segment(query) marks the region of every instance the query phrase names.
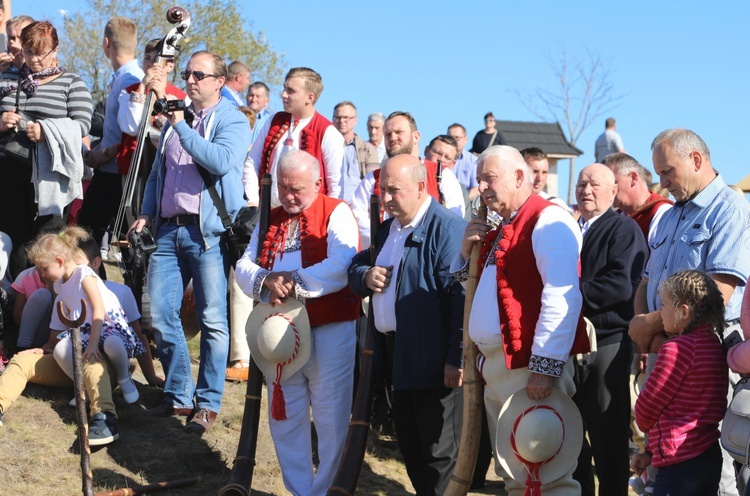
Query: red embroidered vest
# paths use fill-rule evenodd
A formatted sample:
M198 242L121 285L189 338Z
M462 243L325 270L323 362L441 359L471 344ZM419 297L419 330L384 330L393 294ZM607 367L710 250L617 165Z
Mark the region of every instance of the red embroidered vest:
M649 235L649 230L650 224L659 207L666 203L672 205L673 202L656 193L652 192L647 199L646 203L632 212L629 216L636 221L647 240Z
M491 248L501 231L502 237L495 252L498 285L497 296L500 317L502 338L507 368L512 369L526 368L529 364L535 331L541 309L541 302L543 283L537 268L532 243L532 232L541 212L547 207L554 204L533 193L519 211L512 223L490 232L485 239L479 262L480 277ZM590 352L585 322L581 311L572 348L569 355ZM580 261L578 269L580 274Z
M325 167L322 155L322 139L327 128L333 125L326 118L316 111L311 120L300 133L300 149L312 155L320 162L320 176L324 181L320 192L326 195L329 190L325 172ZM278 112L273 117L269 131L264 141L259 178L259 185L264 174L270 172L271 157L276 146L289 128L292 117L290 113L284 112Z
M324 260L327 256L327 232L330 215L337 206L344 201L319 194L316 200L299 215L301 246L301 267L309 267ZM311 326L355 320L359 317L360 300L347 286L338 292L307 300L305 304L310 321ZM290 216L281 206L271 210L270 223L258 264L268 270L272 270L277 252L285 244L286 230Z
M440 194L437 179L437 163L425 159L423 162L427 170L427 191L436 201L440 202ZM373 173L375 181L373 193L380 196L379 180L381 169L376 169Z
M136 144L137 136L132 136L126 133L122 133L121 143L118 147L118 152L116 157L118 174L126 175L130 168L133 154L136 148ZM167 94L173 95L179 99L183 99L187 96L183 91L168 82L166 90ZM125 88L128 95L137 89L140 83L135 83ZM156 117L151 117L152 124Z

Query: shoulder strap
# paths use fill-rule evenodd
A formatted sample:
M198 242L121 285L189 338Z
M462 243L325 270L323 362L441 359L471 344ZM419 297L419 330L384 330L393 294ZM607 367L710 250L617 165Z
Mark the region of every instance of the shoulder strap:
M218 194L214 185L214 182L210 176L209 172L199 164L195 163L196 166L207 188L209 194L221 218L223 227L228 230L232 227L232 221L225 207L224 203Z

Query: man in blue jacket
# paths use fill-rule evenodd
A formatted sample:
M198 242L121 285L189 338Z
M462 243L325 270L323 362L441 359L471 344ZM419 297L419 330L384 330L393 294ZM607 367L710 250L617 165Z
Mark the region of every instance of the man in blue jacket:
M146 185L141 215L131 227L137 231L150 222L158 247L150 258L148 277L153 331L165 372L164 401L145 413L152 416L190 415L185 430L202 434L210 428L220 410L229 342L226 298L228 265L227 248L221 237L224 229L219 213L197 168L201 167L208 172L232 220L244 202L241 178L244 157L250 144L250 129L246 118L220 92L227 76L227 66L220 56L202 50L193 54L181 76L186 82L186 91L192 102L189 108L195 116L191 123L184 120L185 112L177 111L168 114L155 161ZM183 292L192 277L196 310L201 331L200 365L197 386L192 379L189 354L179 315ZM152 78L148 88L164 99L167 76L165 72Z
M427 190L426 168L417 157L405 153L391 158L382 168L380 178L381 197L385 210L391 218L385 222L375 238L377 257L375 266L370 265L368 251L359 252L349 267L349 286L361 297L372 295L373 310L371 317L378 332L378 352L381 363L392 364L393 384L392 414L399 445L412 483L418 495L442 495L447 487L456 459L462 414L462 331L464 292L459 282L450 275L449 266L461 249L462 235L466 223L432 199Z

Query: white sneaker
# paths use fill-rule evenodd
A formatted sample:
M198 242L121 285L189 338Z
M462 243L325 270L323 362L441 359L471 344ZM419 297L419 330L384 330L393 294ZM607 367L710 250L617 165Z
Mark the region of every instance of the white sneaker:
M132 404L138 401L139 397L139 393L131 377L127 377L123 382L118 381L123 397L128 404Z

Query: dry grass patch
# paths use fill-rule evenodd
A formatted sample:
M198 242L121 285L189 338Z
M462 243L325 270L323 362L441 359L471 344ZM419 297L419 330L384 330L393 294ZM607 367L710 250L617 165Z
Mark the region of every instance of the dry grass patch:
M119 392L115 392L120 440L93 451L91 458L95 492L199 476L204 480L199 484L170 491L169 495L200 496L214 495L228 481L238 442L244 405L245 384L227 383L221 413L212 429L202 437L184 431L184 418L152 418L141 415L143 409L157 404L162 398L162 391L147 386L144 377L138 371L133 375L142 397L134 406L125 404ZM4 415L0 438L4 456L0 468L0 495L72 495L81 493L80 458L77 453L75 409L68 406L73 390L53 389L30 385L20 399ZM363 495L405 495L414 494L394 438L371 435L357 493ZM268 427L266 399L267 395L264 387L261 419L252 488L254 495L286 495ZM503 494L496 477L492 476L485 492L469 494ZM198 338L189 342L192 357L198 357ZM193 374L197 376L197 360L193 359ZM160 363L156 361L157 372L161 374Z

